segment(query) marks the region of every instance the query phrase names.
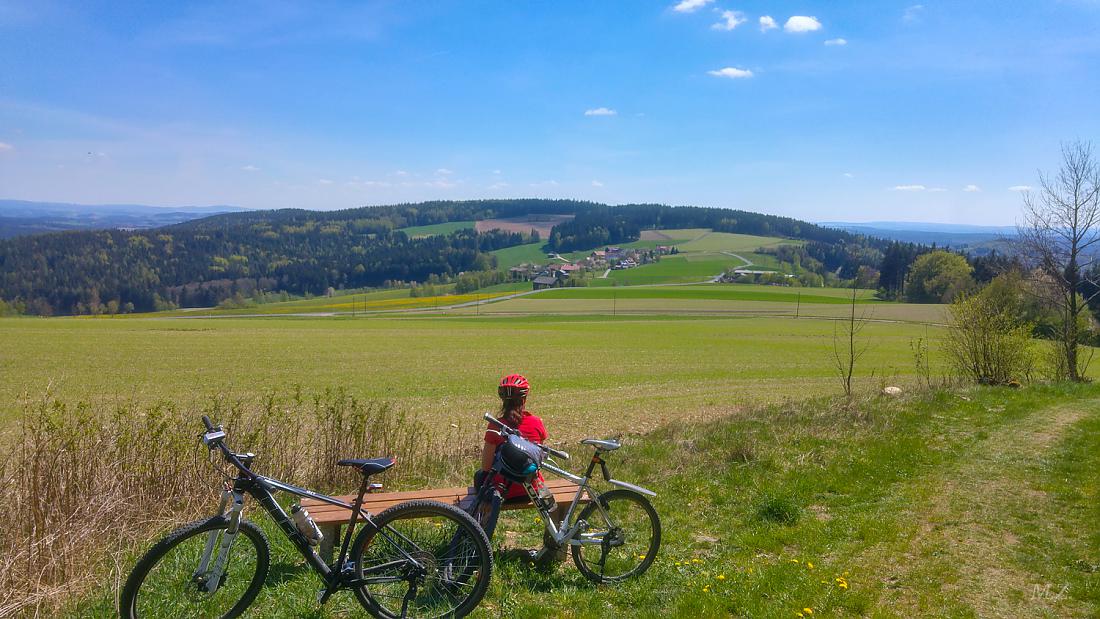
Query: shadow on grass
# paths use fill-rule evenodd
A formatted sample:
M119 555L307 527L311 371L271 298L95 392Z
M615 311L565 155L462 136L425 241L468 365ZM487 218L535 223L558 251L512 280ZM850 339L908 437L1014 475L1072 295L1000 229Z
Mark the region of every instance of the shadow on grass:
M265 580L265 586L274 586L286 582L290 582L311 571L309 567L304 563L280 562L271 564L267 577Z

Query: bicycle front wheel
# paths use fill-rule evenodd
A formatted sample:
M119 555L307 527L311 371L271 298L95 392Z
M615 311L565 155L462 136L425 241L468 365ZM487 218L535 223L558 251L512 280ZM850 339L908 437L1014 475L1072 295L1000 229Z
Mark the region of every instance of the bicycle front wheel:
M364 583L354 590L361 604L373 615L379 617L461 617L472 611L482 599L489 585L493 564L491 550L485 533L475 520L458 508L434 501L410 501L393 507L372 518L375 525L364 527L351 550L357 576Z
M204 520L193 522L174 531L154 545L139 561L127 579L120 596L120 616L124 619L136 619L194 617L231 619L238 616L250 605L262 587L269 567L270 555L266 537L256 524L241 520L238 534L227 549L222 549L229 523L225 517L217 516ZM210 583L220 558L224 554L224 568L217 583Z
M574 563L583 575L594 582L604 584L616 583L644 573L655 560L661 542L661 526L657 513L645 496L631 490L617 489L600 495L581 512L579 520L586 523L570 543Z

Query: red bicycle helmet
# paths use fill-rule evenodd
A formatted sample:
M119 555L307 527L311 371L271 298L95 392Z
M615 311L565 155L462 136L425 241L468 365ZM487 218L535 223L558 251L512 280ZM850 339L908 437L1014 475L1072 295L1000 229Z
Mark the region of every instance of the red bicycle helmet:
M498 394L502 399L511 398L526 398L530 389L530 385L527 379L522 375L516 373L503 377L498 387Z

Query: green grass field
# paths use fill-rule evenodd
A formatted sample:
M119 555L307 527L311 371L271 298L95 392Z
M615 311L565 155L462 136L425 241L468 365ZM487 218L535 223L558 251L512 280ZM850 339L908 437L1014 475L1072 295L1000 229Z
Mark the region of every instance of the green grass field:
M407 227L398 230L413 238L440 235L446 235L464 229L472 229L475 225L476 221L456 221L430 225Z
M538 299L701 299L733 301L765 301L793 303L798 302L809 304L848 304L851 290L824 288L803 288L740 284L711 284L682 286L637 286L614 288L560 288L548 290L537 295ZM857 304L866 304L887 305L874 299L872 290L859 290Z
M497 257L498 264L497 268L501 270L506 270L514 266L526 263L540 264L544 264L548 262L547 254L542 249L544 242L536 242L493 251L491 253Z
M730 413L749 403L832 393L839 388L831 369L832 322L783 318L609 317L608 316L400 318L0 319L0 400L4 416L11 415L22 392L38 397L48 388L63 398L108 401L129 398L197 403L216 394L255 396L276 388L300 385L308 391L340 386L359 396L382 399L425 419L476 427L481 413L494 407L496 379L515 370L526 373L535 385L530 405L553 421L559 435L577 437L596 424L610 432L654 427L671 418L694 418ZM914 375L908 346L914 338L939 336L939 328L878 322L867 326L867 341L872 345L858 371L861 387L873 390L882 376L905 382ZM482 306L484 312L505 303Z

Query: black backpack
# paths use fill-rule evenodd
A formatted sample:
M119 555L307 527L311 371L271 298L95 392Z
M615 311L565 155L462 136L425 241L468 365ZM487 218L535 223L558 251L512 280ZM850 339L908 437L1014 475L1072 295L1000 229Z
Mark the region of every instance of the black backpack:
M544 456L543 450L536 444L517 435L508 435L499 448L497 453L501 464L501 473L505 478L517 482L527 481L535 476L541 466Z

